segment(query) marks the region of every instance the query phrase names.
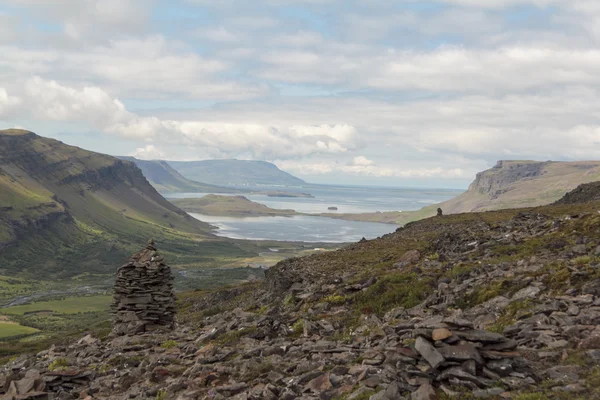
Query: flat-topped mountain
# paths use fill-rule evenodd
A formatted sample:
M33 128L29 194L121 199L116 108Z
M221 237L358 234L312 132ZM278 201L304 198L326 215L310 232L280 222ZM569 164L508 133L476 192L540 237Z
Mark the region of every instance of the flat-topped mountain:
M600 161L565 162L509 161L500 161L492 168L477 174L476 178L467 191L455 198L440 204L445 213L453 213L475 211L482 211L545 205L556 201L581 184L600 180Z
M275 165L271 163L263 161L239 160L232 159L228 160L215 160L193 161L166 161L186 178L189 179L214 185L246 186L247 185L281 185L294 186L306 184L304 181L286 172L281 170Z
M498 161L494 167L485 171L478 173L474 181L465 192L454 198L439 204L428 206L416 211L355 214L323 214L330 217L353 220L402 224L436 215L437 209L441 208L445 214L452 214L470 212L541 206L550 204L560 199L566 194L580 185L600 180L600 161L560 162L548 161L544 162L534 161Z
M142 160L127 156L118 157L118 158L133 162L139 167L148 181L161 193L189 192L214 193L233 193L240 192L234 189L218 186L195 181L186 178L177 171L166 162L161 160Z
M233 257L253 254L240 250L237 246L212 235L210 226L193 218L163 198L148 182L138 167L131 162L70 146L58 141L41 137L27 130L0 130L0 275L24 274L69 276L89 272L107 272L134 250L136 244L153 236L167 252L175 247L185 251L181 260L199 261L226 254Z

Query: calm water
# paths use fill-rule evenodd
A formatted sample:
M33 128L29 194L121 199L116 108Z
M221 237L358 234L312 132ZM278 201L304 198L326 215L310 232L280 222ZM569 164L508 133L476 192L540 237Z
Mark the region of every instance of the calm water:
M291 209L305 213L319 213L330 212L327 207L338 207L338 213L363 213L381 211L406 211L417 210L425 206L448 200L460 194L462 190L440 189L410 189L388 188L309 185L302 187L261 187L261 191L271 191L275 190L289 192L307 193L312 194L315 198L285 198L269 197L265 195L255 195L243 194L249 199L276 209ZM206 193L179 193L167 195L172 198L195 198L202 197Z
M281 191L313 194L314 198L278 198L255 194L243 194L249 199L276 209L291 209L305 213L325 213L329 212L346 213L363 213L381 211L411 211L455 197L463 191L444 189L404 189L388 188L309 185L301 187L260 187L262 191ZM240 239L322 242L354 242L363 238L372 239L394 231L397 225L341 220L328 218L308 216L278 217L256 217L246 218L220 217L190 214L195 217L218 227L217 235ZM208 193L179 193L166 196L172 198L200 198ZM339 211L329 211L327 207L337 207Z
M258 217L238 218L214 216L208 216L200 214L190 213L193 217L218 227L216 235L237 239L292 241L341 243L348 242L355 242L363 238L372 239L394 231L398 227L391 224L370 223L364 222L338 220L329 218L306 216L276 217Z

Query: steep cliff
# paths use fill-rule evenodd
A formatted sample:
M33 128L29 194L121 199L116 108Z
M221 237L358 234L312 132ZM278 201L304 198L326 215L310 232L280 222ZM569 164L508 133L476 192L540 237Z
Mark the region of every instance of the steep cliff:
M106 272L123 259L139 243L151 237L166 244L162 248L186 248L182 261L208 260L228 254L232 257L249 254L232 244L212 235L210 226L194 219L162 197L149 183L134 163L105 155L91 152L21 130L6 130L0 133L0 274L19 272L24 273L34 268L38 274L50 273L66 276L84 272Z
M441 204L441 208L447 213L494 210L508 208L529 207L549 204L559 199L568 192L574 189L581 184L600 180L600 161L566 162L506 161L500 161L492 168L477 174L476 178L467 191L459 196Z

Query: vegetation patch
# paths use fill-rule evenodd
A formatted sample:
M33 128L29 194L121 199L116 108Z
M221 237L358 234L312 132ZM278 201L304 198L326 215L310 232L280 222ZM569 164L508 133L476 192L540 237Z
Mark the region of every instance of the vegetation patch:
M0 309L0 313L4 314L19 315L43 311L52 311L61 314L75 314L84 312L107 311L112 300L112 296L80 296L78 297L69 297L59 300L37 302L23 305Z
M37 333L39 330L31 327L23 326L17 323L13 322L0 322L0 340L15 337L30 335Z
M420 276L415 273L398 273L383 276L373 285L368 288L365 292L361 292L354 297L354 307L359 311L366 314L374 313L380 315L395 307L411 308L417 305L427 298L433 292L435 281L432 277Z

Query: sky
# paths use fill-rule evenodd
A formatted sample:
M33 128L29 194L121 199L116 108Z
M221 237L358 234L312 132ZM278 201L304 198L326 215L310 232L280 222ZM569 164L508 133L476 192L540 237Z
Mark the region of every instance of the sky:
M310 182L389 186L466 187L478 171L492 167L498 159L569 160L600 159L600 1L594 0L208 0L4 0L0 1L0 128L19 127L94 151L148 159L191 160L225 158L266 160Z

